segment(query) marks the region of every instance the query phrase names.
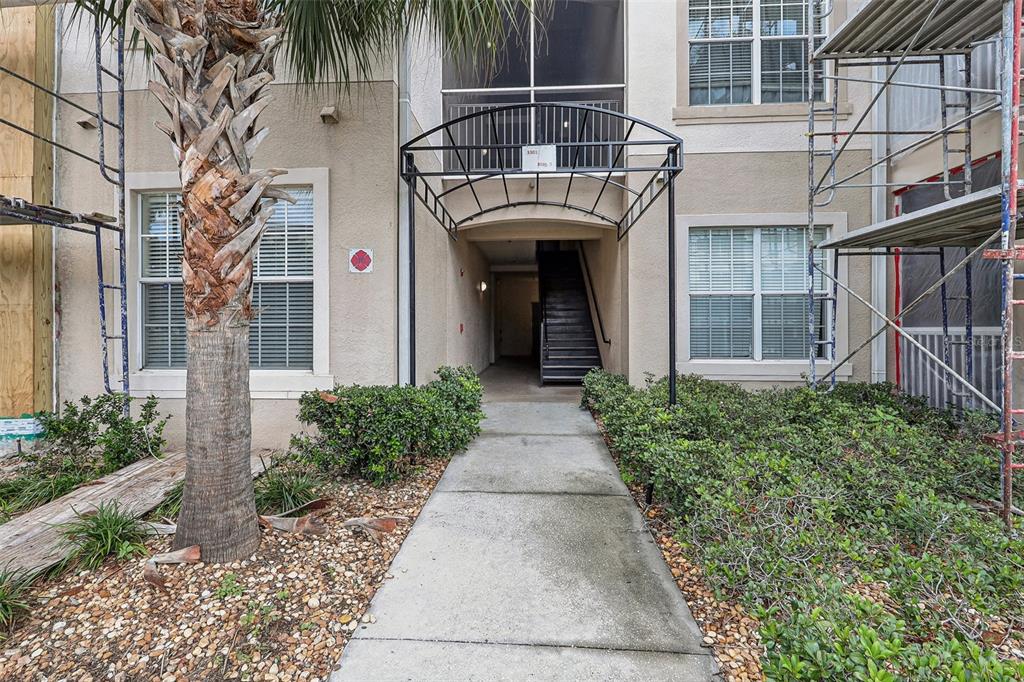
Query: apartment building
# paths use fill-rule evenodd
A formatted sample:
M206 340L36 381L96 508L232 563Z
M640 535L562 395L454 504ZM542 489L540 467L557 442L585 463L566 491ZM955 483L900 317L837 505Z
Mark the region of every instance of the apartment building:
M468 364L481 371L497 361L536 364L538 383L573 382L590 366L602 366L639 382L669 369L669 212L664 173L631 173L663 163L676 138L682 141L681 172L674 178L676 370L756 386L797 385L805 380L810 350L806 292L808 39L821 42L852 8L836 0L829 15L808 21L806 0L556 0L543 20L508 43L495 68L487 72L445 58L432 43L415 40L382 59L372 77L343 88L299 86L283 64L261 121L271 131L257 153L256 165L287 170L278 180L298 201L278 208L257 258L251 347L254 445L280 447L295 429L296 400L303 391L347 383L424 382L439 365ZM172 415L171 441L182 441L185 351L175 166L164 135L153 125L165 115L146 85L151 75L141 50L126 53L125 105L127 366L131 394L158 396ZM61 401L103 390L103 345L114 384L120 377L117 342L104 344L97 333L95 249L72 234L55 234L55 384ZM58 17L57 78L56 136L74 148L95 145L96 132L73 105L96 106L92 33L61 10ZM115 193L86 160L58 150L55 171L56 205L115 216ZM816 334L834 326L838 357L872 329L867 312L841 292L834 307L823 297L815 303ZM845 192L815 216L815 240L839 236L873 221L871 189ZM816 86L812 97L840 120L859 118L871 93L868 84L850 82L836 90ZM866 261L841 261L835 275L868 300L886 273ZM893 376L885 355L860 355L838 371L842 381ZM841 172L871 162L871 142L857 138L840 162ZM415 195L411 195L401 146L419 136ZM102 240L107 278L116 278L117 239ZM551 153L544 177L523 172L529 155ZM108 327L118 327L117 292L106 292ZM814 354L827 364L832 350L816 340Z

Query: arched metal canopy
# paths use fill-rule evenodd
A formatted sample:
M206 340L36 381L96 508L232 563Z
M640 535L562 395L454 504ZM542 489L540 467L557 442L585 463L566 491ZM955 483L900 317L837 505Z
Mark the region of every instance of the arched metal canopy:
M549 206L582 213L615 228L620 241L663 193L667 193L667 219L669 402L676 404L676 315L675 178L683 169L683 139L649 123L609 108L563 102L535 102L482 108L436 127L402 145L400 173L408 188L409 366L412 383L416 383L415 310L415 196L454 240L460 227L477 218L504 209L533 206ZM621 192L627 206L620 214L612 215L600 204L610 185ZM471 196L469 211L454 216L449 198L460 191ZM501 182L497 202L482 200L478 188ZM532 196L522 196L522 184L510 188L509 178L533 177ZM552 199L550 186L556 178L564 183ZM614 177L642 175L640 181L631 183ZM635 166L626 161L631 155L641 159ZM541 189L542 178L547 178L546 192ZM533 156L535 163L523 162Z
M453 119L414 138L401 147L401 175L412 192L454 240L462 226L482 216L504 209L526 206L551 206L585 214L616 228L617 238L621 240L682 170L683 139L645 121L610 109L588 105L556 102L535 102L485 108ZM599 207L609 187L619 189L629 201L621 215ZM509 178L526 176L534 180L532 197L514 197L509 189ZM524 165L527 149L540 150L555 159L546 169ZM470 211L455 216L445 200L459 193L468 193ZM499 201L487 203L477 190L483 186L501 181ZM559 188L560 201L541 189L544 178L565 181L564 193ZM631 153L648 157L665 156L661 162L629 166L624 161ZM615 177L621 174L647 176L643 184L626 182ZM454 183L436 190L432 183L446 180Z

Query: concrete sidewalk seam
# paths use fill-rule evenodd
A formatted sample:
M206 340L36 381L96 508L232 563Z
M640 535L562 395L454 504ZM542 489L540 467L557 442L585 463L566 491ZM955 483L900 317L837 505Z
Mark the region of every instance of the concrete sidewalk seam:
M628 654L633 653L699 657L712 655L710 651L703 649L699 652L684 650L672 650L649 648L623 648L609 647L581 644L563 644L539 642L538 643L486 640L444 639L435 639L392 637L376 637L368 635L352 638L364 642L372 641L385 642L408 642L442 644L462 644L492 646L499 646L535 648L570 649Z
M628 493L575 492L567 491L520 491L510 490L506 491L492 490L468 489L437 489L434 494L438 495L451 493L472 494L503 495L527 495L550 496L604 497L618 498L631 497Z

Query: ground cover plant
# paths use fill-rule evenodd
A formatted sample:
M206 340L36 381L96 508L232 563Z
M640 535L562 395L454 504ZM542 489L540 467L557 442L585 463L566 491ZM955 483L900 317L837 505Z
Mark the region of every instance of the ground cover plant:
M678 406L669 410L664 380L639 389L608 373L592 372L585 381L583 400L599 417L627 479L653 484L655 497L674 516L678 539L714 589L741 602L760 622L764 672L769 679L820 680L1007 680L1024 678L1020 633L1024 623L1024 541L1019 532L1008 533L996 515L982 508L998 496L997 452L983 443L979 435L995 428L989 419L974 414L960 418L932 409L886 385L842 385L831 393L800 389L753 392L691 376L680 378Z
M358 473L379 485L398 479L420 457L434 458L447 456L465 448L479 432L479 423L484 416L481 409L482 389L479 379L470 367L442 367L437 371L438 379L423 386L339 386L328 392L306 392L300 399L299 420L315 428L315 434L294 437L292 443L293 457L325 471Z
M33 450L5 462L5 473L0 474L0 523L64 495L83 484L106 475L148 456L159 456L165 444L162 434L167 420L158 413L156 398L149 398L143 402L136 418L125 413L125 404L132 399L120 394L105 394L97 397L83 397L79 403L66 402L59 412L39 414L38 418L44 430L44 435Z

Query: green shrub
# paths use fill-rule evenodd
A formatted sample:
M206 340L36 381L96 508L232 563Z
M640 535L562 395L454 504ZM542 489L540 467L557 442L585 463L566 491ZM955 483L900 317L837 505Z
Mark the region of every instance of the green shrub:
M600 417L627 479L653 483L656 497L675 516L679 539L703 566L709 585L741 601L760 621L768 679L820 680L953 679L1007 680L1024 678L1024 664L1000 660L981 635L998 621L1017 631L1024 625L1024 537L1007 532L994 515L976 511L966 501L999 498L998 454L978 437L995 427L989 415L940 412L888 385L841 384L833 393L799 389L752 392L696 377L678 378L678 406L668 407L665 379L637 389L622 379L596 370L584 379L583 402ZM884 594L880 604L857 590L873 585Z
M32 576L26 572L3 568L0 572L0 640L10 630L17 617L28 610L27 593L32 581Z
M290 470L281 466L272 466L254 481L255 500L257 511L261 514L281 514L297 508L318 498L320 489L323 484L322 480L308 473Z
M121 394L105 394L94 398L84 397L77 403L65 402L60 413L41 413L38 418L44 429L44 434L33 450L22 455L23 464L13 476L0 482L0 522L61 497L82 484L108 474L148 456L159 455L165 444L162 434L167 420L157 413L157 400L151 397L142 404L137 419L125 414L125 406L131 399Z
M79 404L65 402L60 413L41 413L38 418L45 432L40 446L47 464L62 461L79 461L96 456L101 460L103 469L113 472L146 456L158 456L165 444L162 433L168 419L159 416L156 398L150 397L142 404L138 419L126 414L126 404L132 400L123 394L103 394L96 397L82 397Z
M126 510L117 501L103 502L94 510L84 513L76 513L76 519L61 525L60 530L64 545L69 551L63 565L75 565L90 570L98 568L108 556L115 555L119 560L147 552L143 542L147 536L147 528L145 523Z
M328 471L355 472L379 484L399 478L411 457L443 457L466 447L479 431L479 423L483 416L481 408L482 390L479 380L470 367L439 369L438 379L424 386L353 386L335 387L330 393L310 392L300 398L299 418L303 423L317 427L315 435L292 437L293 457Z

